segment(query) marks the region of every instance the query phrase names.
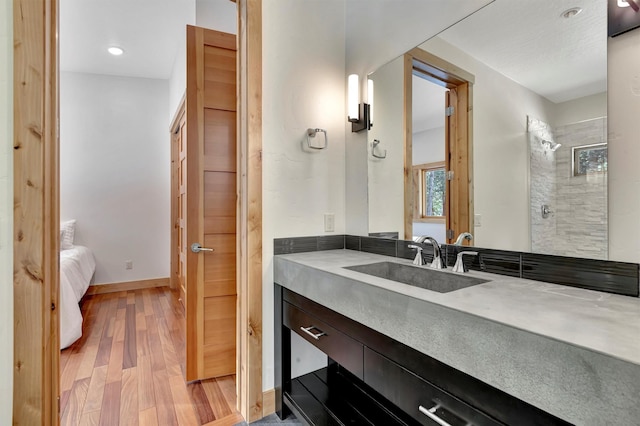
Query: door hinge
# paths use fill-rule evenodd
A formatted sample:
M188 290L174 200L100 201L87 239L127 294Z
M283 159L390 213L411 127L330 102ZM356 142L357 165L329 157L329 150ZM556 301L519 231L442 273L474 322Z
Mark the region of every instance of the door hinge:
M454 237L454 233L453 229L449 229L446 231L446 235L447 239L453 239Z
M452 170L450 170L446 172L446 180L451 181L454 179L454 171Z
M445 108L445 113L447 117L451 116L453 115L455 110L453 105Z

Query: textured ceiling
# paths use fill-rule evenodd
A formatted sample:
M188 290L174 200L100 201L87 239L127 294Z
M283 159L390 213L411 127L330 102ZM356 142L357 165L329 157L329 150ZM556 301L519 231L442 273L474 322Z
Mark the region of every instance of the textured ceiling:
M556 103L606 91L607 55L607 2L602 0L497 0L438 36L520 84ZM582 7L582 12L569 19L561 18L562 12L573 7Z
M368 74L453 24L494 0L346 0L346 61L347 73Z

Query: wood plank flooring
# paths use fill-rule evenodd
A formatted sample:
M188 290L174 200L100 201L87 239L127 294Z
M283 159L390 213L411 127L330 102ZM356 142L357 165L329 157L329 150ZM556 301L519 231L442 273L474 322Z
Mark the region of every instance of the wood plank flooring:
M90 425L141 425L204 425L213 426L234 425L244 420L236 410L235 375L188 384L184 382L185 356L185 327L183 310L175 294L166 287L87 296L83 302L82 309L84 320L82 338L60 353L60 404L61 426Z

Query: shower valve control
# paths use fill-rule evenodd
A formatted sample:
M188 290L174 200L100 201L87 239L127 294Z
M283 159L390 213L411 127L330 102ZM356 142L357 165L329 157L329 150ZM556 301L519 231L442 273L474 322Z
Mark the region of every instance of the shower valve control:
M541 205L541 217L545 219L549 217L552 212L550 209L551 208L547 205Z

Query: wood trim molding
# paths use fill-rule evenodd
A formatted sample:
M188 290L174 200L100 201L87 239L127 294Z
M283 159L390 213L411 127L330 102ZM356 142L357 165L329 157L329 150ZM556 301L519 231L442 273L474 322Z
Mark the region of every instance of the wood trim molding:
M56 0L13 0L13 15L14 62L13 69L13 102L14 224L13 260L14 330L13 424L57 425L59 421L57 404L59 373L58 303L59 271L59 225L58 98L58 49L57 44L58 22L58 4Z
M412 147L413 131L412 94L413 56L410 54L404 54L403 84L404 90L404 194L404 240L413 240L413 221L415 205L414 204L414 197L413 182L414 176L412 166Z
M85 295L93 295L136 290L169 286L170 278L166 277L167 278L161 278L122 282L110 283L90 285Z
M263 418L271 414L275 413L275 389L270 389L263 392Z
M237 249L238 297L239 312L238 323L238 366L237 370L238 408L248 423L264 417L264 405L262 383L262 0L238 0L238 113L238 167L240 177L238 184L239 201L238 230L240 236Z

